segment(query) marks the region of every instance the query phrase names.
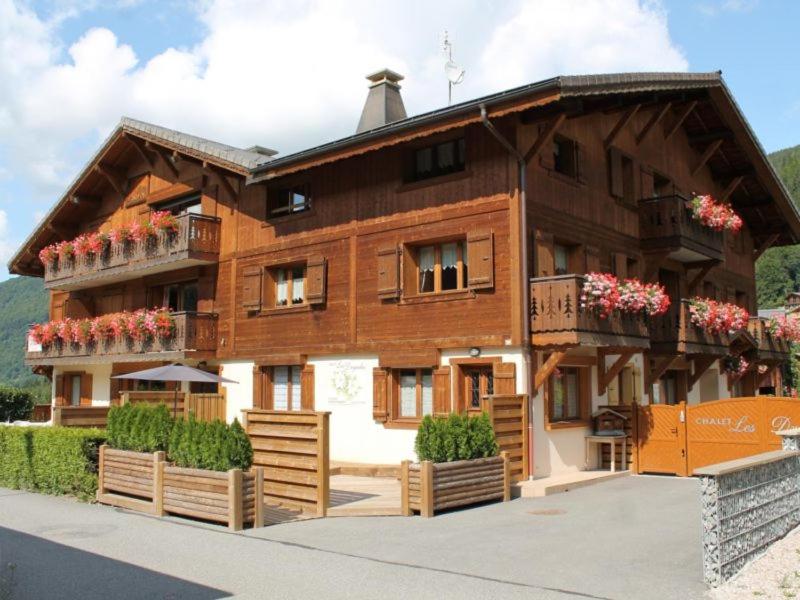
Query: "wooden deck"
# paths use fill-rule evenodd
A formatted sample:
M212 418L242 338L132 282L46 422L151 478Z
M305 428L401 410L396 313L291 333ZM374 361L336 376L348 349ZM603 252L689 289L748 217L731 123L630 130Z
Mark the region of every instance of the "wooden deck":
M345 475L332 475L330 479L330 507L328 511L328 516L399 516L401 512L401 488L399 480L393 477L372 477Z

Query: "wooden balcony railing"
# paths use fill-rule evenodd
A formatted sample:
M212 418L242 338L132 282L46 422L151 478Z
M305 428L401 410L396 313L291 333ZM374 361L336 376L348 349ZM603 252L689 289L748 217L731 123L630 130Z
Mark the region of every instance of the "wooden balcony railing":
M673 195L641 200L639 204L640 224L640 236L642 249L647 252L670 252L669 257L683 262L695 262L703 260L722 260L724 256L723 245L723 234L703 225L693 217L688 200L680 195Z
M787 340L774 336L767 330L767 320L760 317L754 317L749 320L748 330L757 343L757 349L756 354L758 359L762 361L772 361L783 362L788 360L791 352L790 345Z
M644 316L615 312L603 319L593 311L583 310L580 305L580 297L583 284L583 277L578 275L565 275L532 279L530 283L532 343L538 347L548 347L578 345L640 348L649 349L649 333Z
M666 314L659 318L652 319L650 323L651 347L654 353L665 354L694 354L723 356L728 353L731 341L730 335L726 333L714 334L691 323L689 311L689 304L687 300L682 300L678 303L674 302Z
M81 344L54 343L43 348L29 340L26 355L26 363L30 365L42 365L72 363L102 363L119 361L123 357L139 360L177 360L187 358L199 354L213 354L217 347L217 314L199 313L180 312L173 314L176 326L176 334L168 339L155 338L148 340L137 340L121 339L95 343Z
M45 288L57 290L75 290L124 280L154 272L217 262L220 245L220 219L196 214L188 214L177 217L178 229L176 233L161 232L145 241L110 245L101 256L91 255L73 258L64 262L57 261L45 269Z

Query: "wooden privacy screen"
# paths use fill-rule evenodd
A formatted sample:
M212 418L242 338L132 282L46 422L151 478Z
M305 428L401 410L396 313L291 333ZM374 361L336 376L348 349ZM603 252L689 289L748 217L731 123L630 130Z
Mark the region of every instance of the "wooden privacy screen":
M92 427L105 428L107 423L107 418L109 407L105 406L54 406L52 409L52 420L54 426L71 427Z
M258 409L243 410L243 422L254 450L254 466L264 467L264 497L267 504L280 505L325 517L329 504L329 413L308 411L289 412Z
M656 405L638 407L638 445L637 472L656 472L691 476L696 468L775 450L781 448L781 439L776 433L800 425L800 399L761 396L720 400L688 406L683 403L674 406Z
M226 395L223 387L223 392L219 394L209 393L192 393L178 392L176 399L175 393L170 391L160 392L145 391L141 392L121 392L118 403L121 405L129 403L136 403L165 404L171 413L175 411L176 415L185 419L192 413L198 421L226 420Z
M527 429L528 415L528 396L512 394L502 395L485 396L482 400L482 409L489 414L497 439L500 451L504 451L508 453L512 481L518 482L528 477L528 458L529 454Z

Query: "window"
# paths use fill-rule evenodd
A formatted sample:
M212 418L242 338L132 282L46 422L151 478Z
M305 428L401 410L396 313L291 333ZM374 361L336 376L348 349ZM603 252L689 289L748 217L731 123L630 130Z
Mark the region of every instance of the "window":
M635 174L634 173L634 162L629 156L622 155L621 158L622 180L622 198L627 202L633 203L636 202Z
M70 375L70 395L69 404L75 406L81 404L81 375Z
M561 174L574 179L578 179L578 150L577 143L573 140L560 136L554 136L553 143L553 163L555 171Z
M421 246L416 249L418 269L418 290L419 294L466 289L468 280L467 250L465 241L458 241L432 245Z
M164 287L163 300L163 306L167 307L174 312L196 312L198 301L198 287L197 282L185 282L187 283L173 284Z
M400 369L395 371L396 382L395 387L393 416L397 419L420 419L424 416L433 414L433 378L432 369Z
M278 366L272 367L272 386L273 410L293 411L297 411L301 410L301 378L300 380L301 367L296 365L291 366Z
M673 189L671 180L664 176L654 172L653 179L654 177L654 196L657 197L672 195Z
M561 244L554 244L554 275L563 275L569 273L569 260L570 250L568 247Z
M311 198L309 184L300 184L294 186L283 188L269 189L267 193L268 197L268 216L280 216L298 213L305 211L311 208Z
M412 167L409 179L413 182L465 170L465 141L463 137L455 140L451 140L434 145L414 150Z
M313 366L297 364L292 365L256 366L253 372L253 407L262 409L280 411L290 411L313 410L314 398Z
M187 214L202 214L201 198L201 194L191 194L193 195L183 197L160 204L156 209L157 210L167 211L176 216Z
M306 267L301 265L297 266L293 266L277 268L272 270L272 279L274 280L275 290L274 296L275 300L274 307L280 307L301 305L305 303L305 293Z
M556 370L550 377L549 385L550 389L549 416L550 422L579 420L583 417L582 413L579 368L575 367L563 367Z

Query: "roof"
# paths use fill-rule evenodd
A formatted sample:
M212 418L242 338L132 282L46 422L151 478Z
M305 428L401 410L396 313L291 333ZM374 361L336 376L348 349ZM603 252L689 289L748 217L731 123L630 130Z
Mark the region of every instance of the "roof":
M759 309L757 312L757 316L763 318L770 318L783 316L786 314L786 310L783 306L778 308L768 309Z

